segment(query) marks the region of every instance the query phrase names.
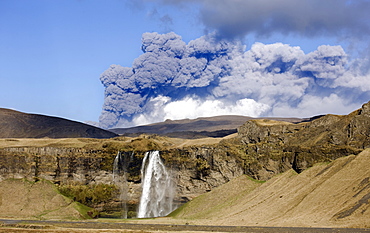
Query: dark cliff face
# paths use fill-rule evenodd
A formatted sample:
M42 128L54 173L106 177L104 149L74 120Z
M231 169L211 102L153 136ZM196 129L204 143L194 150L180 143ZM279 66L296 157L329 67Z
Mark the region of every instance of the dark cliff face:
M177 184L177 192L181 195L184 200L189 200L198 195L211 190L216 187L229 181L234 178L238 177L244 173L241 160L234 155L231 155L224 147L214 146L204 146L200 147L189 147L181 149L174 149L160 152L163 158L164 158L167 165L173 172L175 175L175 181Z
M0 176L2 180L8 178L26 178L31 180L40 178L43 179L50 180L56 183L63 183L67 184L77 182L84 184L95 182L109 182L111 178L109 177L111 172L108 169L112 166L109 164L112 159L106 154L100 151L85 150L73 148L33 147L27 148L8 148L0 149Z
M93 150L70 148L38 147L29 147L25 148L6 148L0 149L0 180L4 180L10 178L26 178L30 180L47 179L59 185L87 185L103 183L106 184L114 184L113 179L113 163L116 155L109 150ZM237 158L228 154L225 149L210 146L208 147L191 147L184 149L174 149L160 151L161 155L164 160L167 167L170 171L176 184L176 202L185 202L230 180L243 174L243 169L241 164ZM141 193L140 181L141 182L140 172L142 160L146 151L128 151L121 154L129 157L126 171L129 192L128 197L128 201L133 204L138 203Z
M316 163L323 162L328 162L340 157L346 156L352 154L357 154L364 149L370 147L370 102L363 105L361 109L344 116L332 115L326 115L318 118L310 122L306 122L297 124L286 123L264 120L252 120L247 122L237 130L239 134L235 142L240 143L239 147L244 151L247 157L246 161L245 172L255 178L265 180L290 168L300 172L306 169Z

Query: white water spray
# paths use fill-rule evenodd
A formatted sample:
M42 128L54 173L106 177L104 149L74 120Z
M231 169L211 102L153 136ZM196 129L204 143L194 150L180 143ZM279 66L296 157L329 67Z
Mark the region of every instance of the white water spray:
M114 184L118 187L119 191L119 199L121 202L122 215L120 216L123 218L127 218L127 211L128 213L127 205L128 197L127 195L128 191L127 174L127 170L128 164L131 158L127 158L127 154L122 155L122 153L118 152L116 157L115 158L113 166L113 180Z
M168 215L173 209L173 203L174 189L172 181L169 173L166 169L161 159L158 151L152 151L146 153L143 161L141 170L142 182L142 194L141 198L137 217L140 218L159 217Z

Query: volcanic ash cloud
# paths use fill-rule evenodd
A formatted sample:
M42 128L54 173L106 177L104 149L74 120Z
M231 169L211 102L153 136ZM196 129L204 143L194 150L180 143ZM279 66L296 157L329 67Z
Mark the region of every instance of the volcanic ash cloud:
M270 44L255 43L248 51L240 41L220 40L208 35L186 43L175 33L162 34L154 33L144 33L142 37L142 55L135 59L131 67L123 67L119 65L112 65L101 75L100 79L105 88L105 99L99 125L104 128L125 127L162 121L166 119L179 119L218 115L245 115L254 117L261 116L292 116L305 117L317 114L330 113L344 114L356 108L370 98L370 75L362 60L350 61L342 46L319 46L316 51L306 54L300 48L280 43Z

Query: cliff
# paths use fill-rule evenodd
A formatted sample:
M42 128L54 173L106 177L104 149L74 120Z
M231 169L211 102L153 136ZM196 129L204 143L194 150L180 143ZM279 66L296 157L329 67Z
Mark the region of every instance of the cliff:
M18 179L25 178L31 181L45 180L49 180L61 187L70 186L105 184L114 184L113 179L113 162L116 155L108 149L94 150L71 148L38 147L14 148L0 148L0 181L11 179ZM239 164L237 159L228 155L225 151L211 147L193 147L193 148L168 150L161 153L166 162L166 164L173 176L176 186L176 203L180 204L185 202L230 180L243 174L243 169ZM123 152L124 156L131 157L127 166L128 194L128 201L131 205L130 209L135 212L141 193L140 180L141 182L140 173L141 163L146 151L127 152ZM120 206L118 196L112 200L92 206L102 211L117 211Z
M266 120L251 120L247 122L238 129L238 138L234 140L234 144L241 150L245 157L245 167L246 173L257 179L266 180L292 167L298 173L319 162L329 162L335 159L352 154L357 154L364 149L370 147L370 102L363 105L362 108L344 116L334 115L325 115L311 121L296 124L279 122Z

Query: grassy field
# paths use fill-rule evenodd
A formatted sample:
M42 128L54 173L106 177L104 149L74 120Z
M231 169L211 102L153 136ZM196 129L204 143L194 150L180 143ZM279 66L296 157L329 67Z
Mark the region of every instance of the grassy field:
M80 138L63 138L59 139L43 138L39 139L23 138L12 138L0 139L0 148L17 147L61 147L82 148L93 149L102 148L103 145L114 144L127 145L140 140L148 140L152 141L164 149L179 148L188 146L192 146L212 144L216 144L220 142L223 138L211 138L189 139L172 138L153 135L142 135L139 137L120 137L109 139L102 139ZM236 134L232 134L224 138L231 138L236 136Z

